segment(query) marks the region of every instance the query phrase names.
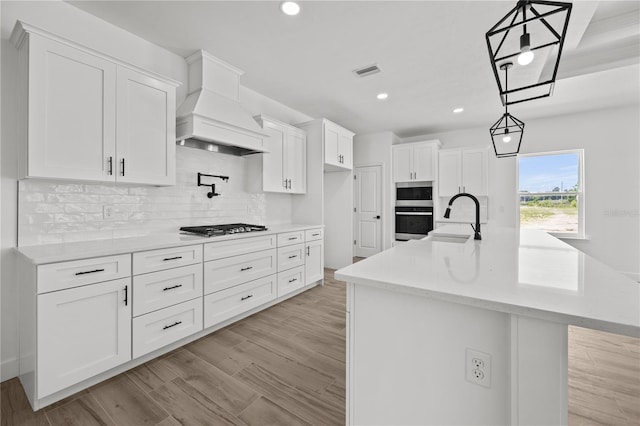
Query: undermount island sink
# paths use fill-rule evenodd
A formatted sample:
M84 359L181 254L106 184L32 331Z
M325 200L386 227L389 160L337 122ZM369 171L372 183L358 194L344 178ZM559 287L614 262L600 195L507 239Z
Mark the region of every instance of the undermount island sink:
M428 238L429 240L437 242L458 243L462 244L467 242L470 238L472 234L460 234L438 233L431 233Z

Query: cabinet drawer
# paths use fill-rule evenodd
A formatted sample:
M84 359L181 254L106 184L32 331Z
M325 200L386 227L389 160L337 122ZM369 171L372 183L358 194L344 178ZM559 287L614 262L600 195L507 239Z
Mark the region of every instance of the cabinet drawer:
M37 266L38 294L116 279L128 277L131 275L131 254L120 255L96 258L42 265Z
M202 262L202 244L186 246L135 253L133 255L133 271L134 275L158 271Z
M211 261L204 264L204 293L207 294L217 291L223 290L233 286L265 276L276 273L276 249L263 251Z
M306 242L310 241L319 240L323 238L323 229L321 228L317 228L319 229L315 229L307 230L305 232L305 240Z
M276 274L270 276L258 279L241 285L208 295L204 297L204 322L205 328L210 327L235 316L275 299L276 297Z
M137 316L199 297L203 295L203 271L202 264L197 264L136 276L133 277L133 315Z
M304 266L300 266L277 274L277 298L287 294L304 287L305 284L304 279Z
M197 298L192 300L154 312L138 317L133 319L133 358L138 357L202 330L203 318L202 314L203 310L202 302L202 298Z
M286 246L300 243L304 242L304 231L294 231L296 232L291 232L280 234L278 234L278 247Z
M305 261L305 253L304 244L298 244L294 245L288 246L278 248L278 272L304 265Z
M240 238L236 240L208 243L204 245L204 260L207 261L230 257L253 252L276 248L276 235L268 235L264 236L247 238Z

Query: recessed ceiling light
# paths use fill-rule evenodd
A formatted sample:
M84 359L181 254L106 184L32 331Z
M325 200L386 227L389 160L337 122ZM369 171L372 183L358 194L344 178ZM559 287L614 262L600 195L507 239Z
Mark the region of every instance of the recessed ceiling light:
M384 100L388 98L388 94L386 93L380 93L377 95L377 99L382 100Z
M464 108L460 107L459 108L455 108L453 111L453 113L460 113L464 111Z
M297 15L300 11L300 7L297 2L291 1L285 1L280 4L281 11L287 15L292 16Z

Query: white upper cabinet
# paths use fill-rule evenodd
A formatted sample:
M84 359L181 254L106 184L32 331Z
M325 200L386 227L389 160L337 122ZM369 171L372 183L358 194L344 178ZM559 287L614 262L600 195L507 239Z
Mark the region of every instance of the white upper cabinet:
M19 58L22 76L20 87L27 103L20 108L28 113L21 119L24 139L20 175L21 179L30 177L109 182L118 181L132 183L158 185L173 185L175 181L175 88L178 83L132 67L100 53L19 22L16 26L12 38L19 51Z
M436 158L439 140L396 145L392 146L393 160L393 172L394 182L431 181L436 180Z
M451 196L462 192L466 192L478 196L488 196L488 148L480 149L466 149L444 150L439 152L439 159L438 188L440 196Z
M255 117L269 137L264 139L264 147L269 151L263 154L263 190L267 192L296 193L301 194L306 193L306 135L305 131L273 119L263 116Z
M353 139L354 133L338 125L327 120L323 120L325 171L340 171L353 169Z
M26 176L31 177L79 179L83 180L114 181L113 164L115 160L116 100L116 64L55 41L31 35L28 52L28 124L27 165Z
M175 88L171 85L128 68L119 66L117 72L117 141L116 150L118 158L117 180L122 182L161 185L175 185Z

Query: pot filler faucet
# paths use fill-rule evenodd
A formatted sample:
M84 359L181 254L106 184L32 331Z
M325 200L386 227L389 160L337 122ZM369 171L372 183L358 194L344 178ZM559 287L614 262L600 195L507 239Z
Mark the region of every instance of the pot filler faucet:
M481 228L480 221L480 207L478 199L474 195L467 193L460 193L450 198L448 205L444 214L444 218L449 219L452 205L455 200L461 197L466 197L470 198L474 201L476 209L476 221L475 226L471 225L474 231L474 240L481 240L481 236L480 232Z

